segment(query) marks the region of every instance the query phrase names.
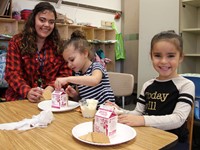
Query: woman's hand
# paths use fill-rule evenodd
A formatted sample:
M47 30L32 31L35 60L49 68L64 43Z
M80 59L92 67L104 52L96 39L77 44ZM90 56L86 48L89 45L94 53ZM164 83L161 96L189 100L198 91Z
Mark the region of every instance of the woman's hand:
M121 123L131 126L144 126L145 124L144 117L142 116L138 116L131 114L121 114L123 115L119 115L118 118L118 122Z
M27 97L29 101L34 103L39 102L40 102L40 98L42 97L42 89L41 89L37 87L36 87L34 88L33 88L28 92Z

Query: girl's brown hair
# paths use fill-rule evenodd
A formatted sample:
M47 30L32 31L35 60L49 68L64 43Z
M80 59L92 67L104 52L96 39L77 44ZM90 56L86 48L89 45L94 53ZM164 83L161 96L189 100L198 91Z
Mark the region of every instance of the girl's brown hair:
M168 41L172 43L176 46L177 50L179 50L181 58L183 55L183 41L181 36L177 34L173 31L164 31L162 32L161 32L157 34L152 38L151 43L151 50L150 52L152 55L152 51L155 44L160 41Z
M87 41L86 37L83 31L77 30L76 30L71 34L71 38L64 43L64 49L65 51L68 47L69 46L73 46L75 50L77 50L81 53L86 52L84 51L88 51L88 56L90 60L93 60L94 56L94 53L93 53L91 44Z

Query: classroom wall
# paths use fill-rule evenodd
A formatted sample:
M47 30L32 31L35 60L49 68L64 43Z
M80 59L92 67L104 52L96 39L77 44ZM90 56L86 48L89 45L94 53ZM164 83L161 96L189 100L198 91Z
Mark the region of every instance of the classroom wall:
M121 19L119 20L115 20L114 17L115 14L107 12L97 11L89 9L79 7L64 5L63 3L60 8L56 8L56 3L50 3L55 6L57 12L61 13L65 15L72 20L77 23L83 23L81 22L87 23L91 23L92 26L95 26L100 27L101 25L101 20L115 22L119 31L121 31ZM117 10L121 11L121 0L97 0L93 1L89 0L67 0L67 1L80 3L83 4L111 9ZM39 0L13 0L13 10L22 11L20 10L27 9L33 9L36 4L40 2Z
M135 84L137 84L137 82L138 76L137 78L138 72L138 45L139 23L139 0L124 0L122 3L122 9L124 16L123 21L122 28L124 35L124 44L126 51L126 58L123 63L123 72L128 73L130 73L134 75L134 78ZM137 91L137 85L135 85L134 86L134 93L138 92Z
M74 2L84 4L88 4L94 6L105 8L119 10L121 10L121 0L64 0L62 1Z

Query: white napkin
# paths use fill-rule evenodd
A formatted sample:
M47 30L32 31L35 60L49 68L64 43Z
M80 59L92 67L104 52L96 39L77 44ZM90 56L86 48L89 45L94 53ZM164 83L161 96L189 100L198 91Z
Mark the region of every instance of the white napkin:
M47 127L47 125L51 123L54 118L53 115L54 114L50 111L41 111L39 115L35 116L35 115L31 118L33 119L23 119L23 120L18 122L6 123L0 124L0 130L27 130L38 127Z

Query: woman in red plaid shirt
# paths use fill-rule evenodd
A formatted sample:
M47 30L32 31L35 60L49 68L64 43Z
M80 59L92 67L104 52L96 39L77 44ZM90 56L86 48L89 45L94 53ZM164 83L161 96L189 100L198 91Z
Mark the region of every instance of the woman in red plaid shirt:
M55 21L57 16L55 9L50 3L46 2L41 2L36 5L29 17L22 32L16 35L10 40L8 49L7 54L6 65L5 78L9 85L5 95L6 100L10 101L22 99L27 99L31 102L39 102L41 97L44 90L49 90L52 92L54 88L54 82L57 77L62 77L69 76L73 73L68 67L61 54L62 45L58 31L56 27Z

